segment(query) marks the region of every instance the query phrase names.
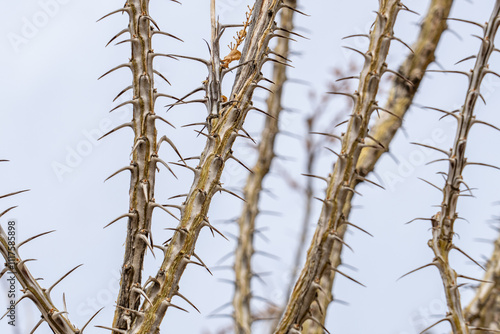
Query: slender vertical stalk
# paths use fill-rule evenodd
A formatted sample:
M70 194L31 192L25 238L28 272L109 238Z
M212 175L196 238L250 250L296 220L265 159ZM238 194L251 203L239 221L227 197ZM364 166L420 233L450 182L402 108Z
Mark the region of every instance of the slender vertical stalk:
M484 25L484 33L474 67L471 73L465 73L469 78L469 86L466 94L465 101L458 114L445 112L445 114L455 117L458 123L456 135L453 145L449 153L444 151L449 162L449 167L446 176L446 180L443 190L443 200L441 204L441 210L432 217L432 236L428 244L436 256L431 264L437 267L440 273L442 280L448 308L448 314L445 319L450 323L454 334L470 334L470 329L463 314L460 299L458 278L463 276L457 274L450 265L449 258L449 252L457 247L453 244L454 224L457 217L457 206L462 184L469 189L462 177L464 168L468 165L475 164L467 161L465 154L469 132L473 124L478 123L475 119L474 110L477 100L480 96L480 90L481 82L485 75L489 73L488 63L491 53L495 50L494 43L495 37L500 21L500 0L496 0L489 22Z
M129 17L129 27L118 34L128 32L130 36L131 52L130 62L114 68L127 67L132 71L133 79L132 86L132 100L122 103L118 107L130 103L133 107L133 114L131 122L121 125L104 136L120 128L129 127L134 130L134 142L132 152L132 161L129 167L120 170L127 170L131 171L129 212L121 217L128 217L127 234L125 242L125 249L124 260L121 270L120 288L112 328L122 330L129 330L139 308L142 291L142 274L144 258L146 249L152 247L151 224L153 208L159 208L171 213L155 202L154 192L155 188L155 175L158 163L163 164L166 168L170 169L166 163L158 157L158 148L162 141L166 141L171 145L171 141L165 136L157 144L157 132L155 124L156 119L164 120L155 114L155 101L157 97L166 95L156 93L154 86L154 74L162 75L153 69L153 60L155 56L165 56L154 53L152 45L152 35L158 33L162 33L155 22L149 14L149 0L128 0L123 8L115 12L126 12Z
M365 54L365 63L360 76L358 91L352 97L355 103L354 108L348 123L348 129L342 137L342 148L332 174L328 179L328 185L322 210L312 242L308 252L305 264L288 302L285 312L275 333L299 333L306 320L320 322L311 315L311 305L315 302L320 291L320 281L324 271L332 270L330 262L330 256L336 240L340 239L338 233L340 227L348 222L342 212L349 194L353 192L352 186L353 180L359 177L356 170L356 165L361 151L365 145L365 139L371 114L374 110L379 108L376 104L376 97L381 76L386 72L387 68L385 62L393 35L393 29L399 10L403 8L398 0L382 1L373 28L370 34L370 44L369 49Z
M286 80L286 66L282 64L274 64L273 76L272 80L274 83L272 91L267 100L267 116L258 149L257 161L248 177L243 191L245 202L238 220L239 232L238 242L235 253L234 267L235 275L235 290L233 298L235 334L251 334L252 312L250 305L252 296L251 287L251 280L253 276L251 261L254 252L253 243L255 223L259 210L258 205L264 179L268 173L275 154L274 149L275 139L279 131L278 124L279 116L282 109L281 103L284 84ZM281 13L280 27L284 29L280 35L288 37L293 29L293 10L284 9ZM289 51L289 38L280 38L274 51L278 55L277 59L287 59ZM296 9L296 0L285 0L284 3Z
M386 103L384 108L391 111L392 115L387 113L382 113L370 130L370 135L379 143L381 143L387 150L395 134L401 125L404 116L411 105L428 65L435 60L435 51L443 33L447 27L446 21L454 0L432 0L426 15L421 25L420 33L409 54L399 69L401 75L413 84L408 86L408 82L399 77L395 77ZM318 305L315 309L315 317L324 325L328 306L332 300L331 292L336 275L336 270L324 271L324 276L321 280L322 289L326 293L318 295ZM357 165L357 169L360 175L364 177L372 171L384 152L383 150L366 147L361 153ZM337 242L330 259L332 268L337 268L341 263L341 254L343 246L341 242ZM319 334L323 332L323 328L315 322L310 322L304 327L303 334ZM344 209L344 217L349 217L352 202L348 200ZM339 231L339 237L343 239L345 231ZM358 179L354 184L354 188L362 181Z

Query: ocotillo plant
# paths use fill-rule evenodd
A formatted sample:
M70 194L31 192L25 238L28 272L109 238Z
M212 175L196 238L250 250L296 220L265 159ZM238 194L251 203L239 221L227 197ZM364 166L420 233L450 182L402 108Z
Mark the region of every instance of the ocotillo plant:
M426 290L440 285L443 307L437 323L455 334L499 330L497 316L489 312L498 297L497 281L498 246L486 267L469 254L470 248L458 244L460 214L467 204L458 199L476 195L468 168L498 168L486 161L495 154L493 136L478 146L472 145L476 128L499 130L476 106L477 100L495 101L494 39L500 20L500 1L489 1L490 20L479 24L464 11L453 17L452 0L431 0L419 15L412 8L424 6L395 0L378 0L378 8L356 6L356 15L373 15L363 28L342 24L315 34L316 17L308 17L310 9L332 10L323 22L337 24L332 15L347 16L351 4L310 4L295 0L209 1L187 16L176 0L161 5L147 0L128 0L97 20L95 38L109 25L118 32L105 38L108 45L116 44L122 57L129 57L94 76L100 88L129 70L119 83L110 118L120 112L122 121L101 131L85 132L90 144L128 161L124 167L111 159L93 165L98 170L119 168L105 177L106 185L93 183L86 200L104 202L101 213L94 205L80 205L94 214L78 235L42 243L55 235L42 210L35 210L42 232L23 230L23 219L15 219L15 205L27 210L24 200L41 192L21 178L15 179L17 189L32 188L28 193L11 189L14 178L5 177L0 226L0 250L7 266L0 273L7 281L6 328L23 332L82 333L127 333L192 332L189 322L198 315L178 315L190 311L229 318L227 322L210 327L236 333L328 333L346 311L358 322L362 318L355 305L342 312L333 307L337 294L349 302L355 288L337 289L337 278L366 287L361 294L370 294L371 285L362 265L357 274L348 272L352 259L343 250L363 251L363 247L347 235L352 232L375 237L365 247L384 247L373 243L382 240L392 248L388 256L367 261L384 261L400 273L383 281L393 281L412 268L405 282L420 274L419 268L437 267L440 277L424 284L413 281L412 289ZM318 154L304 170L281 158L291 153L300 161L304 144L297 134L305 116L291 91L306 93L323 85L315 76L308 77L325 58L329 67L341 66L329 48L337 29L345 33L345 55L361 58L361 71L335 79L357 87L353 92L335 91L319 92L336 96L323 111L331 121L344 109L343 97L353 103L345 120L333 125L310 120L307 138L324 138L328 156ZM410 152L410 163L424 153L425 162L447 164L437 175L445 180L424 181L440 194L439 213L418 212L415 219L394 200L377 203L378 193L395 191L385 171L390 169L383 157L392 154L399 169L404 159L392 142L402 125L417 139L395 139L419 148ZM112 301L73 306L71 296L85 290L85 284L64 285L79 274L86 283L105 280L101 272L90 279L81 273L80 254L61 248L49 253L53 263L38 267L33 252L43 261L43 250L68 240L75 243L85 240L86 248L99 247L99 261L107 261L116 252L121 261L106 264L119 273L108 289L113 290ZM404 210L408 220L431 225L426 240L412 239L433 252L425 255L432 261L423 267L399 255L402 238L392 229L390 237L370 233L381 224L397 220L393 213ZM40 32L44 17L57 17L62 1L40 1L40 12L23 21L22 33L7 35L14 50L29 45L26 32ZM283 195L283 189L269 189L268 183L280 173L277 163L295 183L308 183L306 201ZM445 30L453 24L482 29L476 49L461 49L462 40L447 41ZM303 219L297 214L304 205L311 222L309 234L301 232L309 245L307 253L296 255L296 243L284 239L290 226L300 227ZM60 181L78 167L89 146L81 143L70 149L66 164L51 164ZM433 143L410 132L426 132L434 112L442 114L443 134L456 130L456 137ZM450 260L451 249L487 271L484 279L471 275ZM430 95L425 86L462 74L469 80L466 93L459 92L454 83L442 84ZM274 278L268 279L259 255L275 258L277 250L288 259L275 265ZM352 201L379 206L371 221L360 221ZM430 69L439 56L441 44L459 63L457 70L444 62L440 70ZM42 317L30 324L18 311L29 299ZM4 149L0 168L11 171L23 157ZM460 289L471 279L482 282L469 306ZM409 206L422 210L420 203L433 195L403 186L411 196ZM205 29L196 36L203 48L192 48L195 16L204 13ZM230 249L231 265L218 267L214 258L225 248ZM58 277L52 276L60 256L71 270ZM302 267L300 273L280 274L287 261ZM222 293L211 293L211 285L219 278L228 284ZM47 136L51 147L56 142L51 131L36 134L33 146ZM98 238L84 239L84 231L105 227ZM23 168L43 169L33 153ZM69 231L83 227L69 224L79 212L67 210ZM316 58L301 62L301 45ZM261 224L268 213L271 232L267 237ZM0 137L5 146L18 144L12 135ZM129 186L101 195L114 182ZM67 207L58 202L48 210L57 215ZM411 35L400 27L419 20ZM479 227L480 216L467 217L473 229ZM483 22L488 16L485 3L477 13ZM263 236L271 241L270 252L258 239ZM271 284L270 291L257 287L257 280ZM62 104L66 96L58 90L54 102ZM326 189L316 189L311 180L324 182ZM282 144L288 134L300 142ZM494 185L500 178L487 175L487 182ZM415 333L435 326L421 323ZM236 13L230 19L222 14L230 8ZM108 3L91 7L103 13ZM469 73L461 69L474 61L475 65ZM445 155L445 159L435 159L429 151ZM443 104L436 105L431 95L438 95ZM351 332L359 332L358 323L348 327ZM217 223L222 220L234 222L234 226ZM385 326L371 332L390 332ZM468 232L460 240L474 240ZM229 279L219 269L229 269ZM487 154L478 151L488 144ZM12 111L1 124L8 124ZM17 233L27 234L23 242ZM393 81L382 84L388 75ZM369 185L378 190L365 191ZM50 118L44 108L43 118Z

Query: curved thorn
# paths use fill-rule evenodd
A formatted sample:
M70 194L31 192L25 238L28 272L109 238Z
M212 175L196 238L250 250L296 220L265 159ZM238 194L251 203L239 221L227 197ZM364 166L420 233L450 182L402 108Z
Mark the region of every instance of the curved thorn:
M433 324L426 328L418 334L422 334L424 333L433 327L440 323L444 321L447 321L451 323L451 319L447 317L445 318L444 318L440 320L439 320Z
M131 69L131 64L129 63L125 63L117 66L106 72L97 79L98 80L99 80L105 76L113 72L114 71L124 67L129 67L127 68Z
M102 228L104 229L121 219L126 217L131 218L132 218L136 215L133 213L128 213L124 214L116 218L105 226Z
M111 178L122 172L122 171L129 170L132 172L133 172L134 168L131 166L128 166L124 167L115 172L105 179L103 182L105 182Z
M3 195L0 196L0 199L12 196L25 192L29 191L31 189L26 189L24 190L18 191Z
M96 140L100 140L116 131L122 128L127 127L131 127L129 128L133 129L133 126L131 122L127 123L125 123L120 125L116 127L99 138Z
M84 264L79 264L81 265L78 265L69 271L54 283L46 290L47 295L50 295L51 290L59 283L65 278L69 275L75 270L83 265Z
M394 36L391 36L391 39L395 40L399 42L409 49L411 53L415 54L414 53L414 52L411 47L399 38Z
M500 128L497 127L489 123L482 121L478 120L474 120L473 123L474 124L480 124L488 126L496 130L500 131Z
M183 40L179 38L174 35L161 31L154 31L153 30L152 35L156 35L157 34L167 36L177 40L181 42L185 42Z
M354 35L349 35L342 38L342 40L349 39L347 38L360 37L365 37L369 39L371 37L367 34L352 34Z
M431 266L436 266L436 263L434 262L430 262L432 263L427 264L410 271L410 272L407 273L398 278L397 281L398 281L402 278L411 274L417 271L425 268Z
M165 135L161 137L157 144L157 146L158 150L162 142L167 142L172 148L184 164L186 164L185 160L182 157L180 153L173 142Z
M179 178L176 175L168 165L166 162L161 159L157 157L156 157L151 160L155 162L155 163L159 163L158 162L165 166L173 176L177 179Z
M107 326L96 325L95 327L109 330L115 332L122 334L127 334L127 331L116 328L106 327Z
M13 206L5 210L1 213L0 212L0 217L1 217L10 211L15 208L17 208L17 206Z
M111 43L117 38L123 34L129 31L129 30L130 29L126 28L122 30L121 31L111 38L111 40L104 46L106 47Z
M170 85L172 84L159 72L157 70L153 70L153 73L156 74Z
M23 245L37 238L45 235L48 234L55 232L55 230L51 230L51 231L44 232L31 237L23 241L16 246L17 250L18 249Z
M140 233L136 235L138 238L144 241L144 242L150 250L154 258L156 258L153 248L147 237L144 234ZM140 290L142 295L144 293L141 289L135 288L131 290L137 289L135 290ZM147 300L150 302L151 306L152 304L149 299ZM147 299L147 296L146 297Z
M308 132L311 134L317 134L326 136L337 139L341 141L342 139L341 137L333 134L321 132Z
M350 226L351 226L363 232L372 237L374 237L373 235L364 229L352 223L346 221L346 222L343 223Z
M444 20L449 20L461 22L467 23L478 26L484 30L485 28L484 26L476 22L468 20L457 18L449 18L449 17Z
M462 250L456 246L454 245L452 245L452 248L458 251L468 258L470 260L477 265L482 269L485 271L487 270L480 264L470 256Z
M442 189L430 182L422 178L419 177L417 178L424 182L439 190L440 192L444 191Z
M471 55L473 56L466 57L456 62L454 65L456 65L460 63L468 60L477 58L477 56L475 55Z
M95 313L92 316L85 324L80 330L80 333L83 334L84 329L86 328L89 323L93 320L98 313L104 309L104 307L103 307L100 309Z
M46 320L42 318L42 320L41 318L32 330L31 330L30 334L34 334L36 330L36 329Z
M119 108L128 104L133 104L137 102L137 100L129 100L127 101L126 101L122 103L121 103L113 108L109 111L110 113L114 111Z
M410 142L410 144L416 145L424 147L435 150L439 152L443 153L449 157L450 155L450 153L444 150L428 145L414 142Z
M466 167L468 165L475 165L487 167L493 168L499 170L500 170L500 167L499 167L492 165L484 163L476 162L467 162L465 163Z
M122 13L125 12L130 15L129 10L129 8L123 8L116 10L109 13L105 15L96 21L97 22L98 22L114 14L122 12Z
M113 99L113 103L114 102L123 94L127 91L133 88L133 85L129 85L131 86L128 86L118 93L116 97Z

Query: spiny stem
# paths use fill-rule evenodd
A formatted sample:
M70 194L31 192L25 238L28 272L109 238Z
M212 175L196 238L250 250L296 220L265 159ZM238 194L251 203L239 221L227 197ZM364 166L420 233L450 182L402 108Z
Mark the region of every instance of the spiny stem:
M339 239L338 230L347 222L342 212L350 191L349 186L357 176L355 168L366 136L370 117L376 106L376 96L381 75L386 71L385 59L388 53L394 26L398 12L402 7L398 0L379 1L380 2L380 8L373 29L370 34L370 44L369 49L365 54L365 64L360 76L360 81L358 91L353 97L355 105L348 124L348 128L342 139L342 147L339 158L328 181L328 186L320 218L302 271L292 293L280 323L275 331L276 334L295 333L300 331L304 322L308 320L318 322L311 314L311 306L317 297L320 281L324 271L330 271L330 257L335 241Z
M286 66L274 63L273 80L274 84L272 91L267 100L267 115L259 144L257 161L248 177L243 191L245 200L240 217L238 220L239 232L238 242L235 253L234 267L235 275L235 290L233 298L235 333L240 334L250 334L252 322L251 300L252 296L251 287L251 280L253 276L251 261L254 252L253 243L255 228L255 223L259 210L258 205L264 179L268 173L275 154L274 150L275 140L279 130L278 125L279 116L282 109L281 101L283 92L283 86L286 80ZM293 31L293 11L285 8L281 13L280 27L284 28L289 31ZM285 38L279 38L274 52L286 59L289 52L289 40ZM285 4L296 8L296 0L286 0ZM283 36L289 36L289 33L284 33Z
M433 250L435 257L433 261L440 272L448 307L448 318L454 334L469 334L470 330L462 311L457 279L458 275L449 263L449 253L453 248L454 224L457 217L457 205L460 194L460 188L463 183L462 173L467 163L465 156L468 135L475 119L474 110L476 102L480 94L481 81L488 72L488 61L495 48L494 43L495 37L500 21L500 0L496 0L489 22L484 26L484 36L476 60L474 68L470 73L469 82L464 104L456 118L458 123L456 135L449 157L449 166L445 184L442 190L443 198L440 211L432 217L432 237L429 241L429 246Z
M379 118L370 130L370 135L380 142L387 148L388 148L394 136L401 126L403 118L410 106L423 78L428 66L435 60L435 52L442 35L447 28L446 18L448 17L454 0L432 0L426 15L422 23L419 35L417 40L412 46L413 53L409 53L406 59L400 67L398 71L401 75L409 80L413 84L410 85L399 77L395 77L390 91L389 96L384 108L391 111L396 117L387 113L381 112ZM360 174L364 177L373 170L376 163L384 152L383 150L379 150L367 148L361 153L357 167Z
M130 35L131 52L130 67L133 75L132 94L133 116L130 124L134 132L134 142L132 152L132 161L130 165L131 177L129 210L124 260L121 270L120 288L112 327L121 330L129 330L137 314L130 310L138 311L140 305L142 273L145 253L150 244L151 236L151 222L153 209L158 206L155 202L154 194L155 186L155 176L158 162L169 168L162 160L158 158L156 119L160 119L155 113L155 98L154 77L153 60L155 56L152 45L152 35L156 24L149 14L149 0L128 0L125 5L124 10L129 16L129 22L128 31Z
M498 297L500 293L500 235L494 243L494 249L491 256L488 261L486 272L483 277L483 280L488 282L482 282L477 289L474 297L467 307L464 310L464 316L468 324L471 326L495 330L499 330L500 315L498 311L500 307L500 301Z

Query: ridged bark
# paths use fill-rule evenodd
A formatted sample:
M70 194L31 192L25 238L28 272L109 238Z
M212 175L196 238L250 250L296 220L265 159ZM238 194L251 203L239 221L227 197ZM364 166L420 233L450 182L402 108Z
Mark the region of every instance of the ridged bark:
M246 115L252 104L251 100L253 92L262 78L260 71L263 64L268 58L268 44L273 35L275 27L274 20L277 13L284 5L281 0L257 0L254 6L253 13L239 67L228 103L218 102L221 108L217 115L209 114L208 125L207 143L200 157L200 161L197 167L193 168L189 167L194 173L194 181L185 201L181 206L181 217L180 222L172 238L164 250L164 259L159 271L147 290L147 294L152 303L144 302L140 315L136 317L130 332L134 334L157 333L161 322L166 312L168 307L172 306L171 300L178 292L180 279L188 263L197 263L190 258L194 255L195 244L202 227L209 227L213 229L207 219L207 213L212 198L215 193L222 190L220 179L226 161L233 157L231 148L241 128Z
M486 268L486 272L483 277L484 282L482 282L477 289L474 297L467 307L464 310L464 316L468 325L475 327L489 329L496 331L500 331L500 237L494 242L494 249Z
M398 72L413 84L409 85L407 81L396 76L393 81L389 96L384 108L391 111L393 115L382 113L370 130L370 135L387 149L400 126L403 118L412 103L421 81L429 64L435 60L435 51L443 33L447 27L446 21L454 0L432 0L426 15L422 23L419 35L412 47L413 52L409 54L401 66ZM324 273L321 283L323 293L318 296L318 303L313 314L324 325L328 307L333 298L331 294L336 272L332 270ZM380 157L384 154L385 150L374 149L367 147L361 152L357 166L358 173L365 178L374 168ZM342 243L337 242L330 258L331 266L336 269L341 263L341 254L343 247ZM315 322L308 322L304 327L302 334L323 334L323 328ZM345 217L349 217L352 202L348 200L344 210ZM343 239L345 230L339 232L339 237ZM354 188L362 181L355 179Z
M449 252L453 249L459 249L453 244L454 224L457 217L457 203L462 191L461 186L465 186L465 192L469 189L462 176L465 166L478 163L468 162L465 156L466 148L469 132L473 124L478 123L475 119L474 110L480 91L481 82L485 75L489 73L488 61L494 49L494 40L500 21L500 1L496 1L490 20L484 27L484 35L473 70L469 73L465 73L469 78L469 84L464 104L461 108L459 113L445 112L445 114L456 118L458 124L456 136L452 147L449 152L441 151L448 156L444 160L449 161L449 167L446 176L446 182L443 189L443 200L441 204L441 210L431 218L432 226L432 237L429 241L429 247L433 250L435 257L431 264L437 267L441 275L449 313L445 319L450 323L454 334L467 334L471 331L463 314L460 300L459 285L457 281L459 277L468 278L457 274L450 264L449 259Z
M240 216L238 220L239 232L238 244L235 253L234 267L235 275L235 290L233 298L235 333L242 334L250 334L253 319L250 304L252 296L251 287L251 280L254 275L251 263L254 252L253 243L255 228L255 223L259 210L258 205L264 179L268 173L275 154L274 149L275 139L279 131L278 124L279 116L282 109L282 101L283 86L286 80L286 66L282 64L274 64L272 81L275 83L267 100L267 115L258 148L257 161L248 177L243 191L245 202ZM287 31L293 31L293 10L284 9L281 13L280 27L286 29L280 34L286 37L290 35ZM289 52L289 38L280 38L274 50L277 55L277 59L287 59ZM296 0L285 0L284 3L296 9Z
M130 36L128 41L131 45L131 55L130 62L114 68L127 67L132 71L133 80L132 85L127 88L132 90L132 100L122 103L118 107L128 104L133 105L133 113L131 121L118 127L109 133L124 127L131 127L134 132L134 139L132 153L132 160L130 166L117 171L127 170L131 171L129 212L118 218L128 218L127 233L125 244L124 261L121 270L120 288L112 327L121 330L129 330L139 308L142 292L142 272L145 253L147 248L151 246L151 221L154 208L159 208L170 213L164 207L156 203L154 195L155 181L155 172L159 163L170 169L163 160L158 157L158 148L163 140L173 145L165 136L157 144L157 131L155 125L157 119L164 120L155 114L155 99L163 94L156 93L154 86L154 74L161 75L153 69L153 57L165 55L153 53L152 38L153 34L160 33L156 24L149 14L149 0L128 0L124 8L117 11L127 13L129 17L129 23L128 28L119 33L115 38L123 33L128 32Z
M311 305L317 300L317 296L322 293L320 289L321 281L324 271L337 270L331 267L330 257L337 241L341 241L339 234L339 229L348 222L342 212L348 198L353 191L351 187L355 179L361 177L355 169L362 149L366 146L365 142L370 116L375 109L379 109L376 103L376 97L381 76L388 70L385 61L393 35L393 29L399 10L403 8L400 2L396 0L380 1L380 6L374 26L370 34L370 44L369 49L365 54L365 63L360 76L360 82L357 92L352 95L355 104L348 123L347 131L342 137L341 151L334 167L332 175L328 178L328 185L321 214L318 223L304 266L287 305L285 312L275 333L300 333L303 324L307 319L320 323L312 315Z

